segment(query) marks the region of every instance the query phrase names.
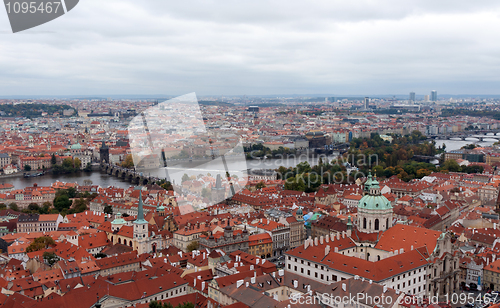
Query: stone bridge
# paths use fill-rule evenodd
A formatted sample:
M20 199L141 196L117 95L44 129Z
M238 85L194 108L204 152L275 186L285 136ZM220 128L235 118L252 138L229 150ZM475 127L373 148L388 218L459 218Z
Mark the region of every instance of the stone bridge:
M160 178L152 176L144 175L146 174L140 172L136 172L135 170L122 167L105 163L101 163L100 168L101 172L104 172L108 174L128 181L134 184L142 185L151 184L156 182L160 180Z
M464 141L468 138L473 138L477 139L481 142L487 139L495 139L500 140L500 130L486 130L484 131L467 131L454 133L450 133L434 135L429 135L428 138L430 139L453 140L460 140Z

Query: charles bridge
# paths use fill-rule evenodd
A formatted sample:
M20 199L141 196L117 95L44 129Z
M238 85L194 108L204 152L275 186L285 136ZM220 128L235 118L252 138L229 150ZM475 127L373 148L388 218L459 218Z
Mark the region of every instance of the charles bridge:
M143 172L138 172L132 169L125 168L120 166L109 164L104 162L100 164L100 168L101 172L104 172L110 175L129 181L129 182L141 185L151 184L156 182L160 180L160 178L148 175Z

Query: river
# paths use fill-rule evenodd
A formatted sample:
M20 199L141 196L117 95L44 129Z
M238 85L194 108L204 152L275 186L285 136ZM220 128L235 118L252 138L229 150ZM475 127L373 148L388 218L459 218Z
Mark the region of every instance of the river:
M92 173L82 172L75 174L67 174L57 175L47 174L39 177L27 178L20 176L16 177L0 178L0 183L8 183L13 184L16 189L21 189L32 186L36 183L39 186L49 186L56 181L76 183L83 185L85 180L91 180L93 184L97 184L103 187L113 186L123 188L127 188L133 185L129 181L97 171L90 172ZM318 164L319 157L309 157L306 155L299 156L280 159L252 160L247 160L246 162L230 160L227 161L227 166L232 176L243 176L243 170L252 169L276 169L281 166L289 167L293 167L302 162L307 161L312 165ZM203 174L211 171L210 165L204 164L200 167L201 162L179 162L169 167L169 177L176 183L180 183L183 175L188 174L189 176ZM144 175L165 178L166 174L165 169L161 169L144 172ZM327 157L323 156L323 161L335 159L336 155L330 155Z
M31 186L35 183L41 186L48 186L56 181L77 183L83 185L84 180L91 180L93 184L97 184L103 187L113 186L123 188L127 188L132 185L129 181L97 171L90 173L81 172L77 174L55 175L48 174L43 176L32 178L16 177L4 178L0 178L0 183L12 183L16 189L20 189ZM309 157L306 155L298 155L300 156L280 159L254 160L248 160L246 162L228 160L227 165L232 175L243 175L242 171L248 169L276 169L280 166L290 167L294 167L300 162L308 161L310 165L314 165L318 163L319 157ZM200 168L200 162L179 162L174 166L172 166L169 175L170 179L179 184L184 173L196 176L202 173L206 174L208 169L206 165ZM478 139L470 137L464 141L458 140L443 140L439 139L435 140L438 147L445 143L447 151L459 149L468 144L475 143L479 146L490 146L498 140L492 138L478 143ZM166 176L165 168L149 171L144 175L156 176L162 178ZM323 161L335 159L336 154L325 157L323 155Z

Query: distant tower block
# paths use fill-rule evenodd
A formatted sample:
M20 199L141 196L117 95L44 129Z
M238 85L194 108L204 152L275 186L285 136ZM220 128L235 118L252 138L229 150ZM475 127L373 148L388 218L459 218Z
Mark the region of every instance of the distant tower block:
M409 97L409 101L411 102L415 102L416 98L415 92L410 92Z
M431 101L436 102L437 100L437 92L438 91L434 90L432 91L431 92Z
M369 97L365 97L364 100L364 108L365 110L369 110L369 105L370 99Z

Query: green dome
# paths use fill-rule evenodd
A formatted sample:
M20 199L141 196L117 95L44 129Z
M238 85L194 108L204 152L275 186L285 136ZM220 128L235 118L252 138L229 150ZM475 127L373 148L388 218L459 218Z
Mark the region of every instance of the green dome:
M71 149L75 150L79 150L83 147L78 143L73 145L72 144Z
M300 206L296 213L298 215L303 215L302 207L301 209Z
M381 195L366 195L359 201L358 208L358 209L377 210L385 210L392 209L392 206L390 202L385 196Z
M116 216L116 217L112 222L111 224L116 225L122 225L126 224L126 221L121 217L121 213L118 213Z

